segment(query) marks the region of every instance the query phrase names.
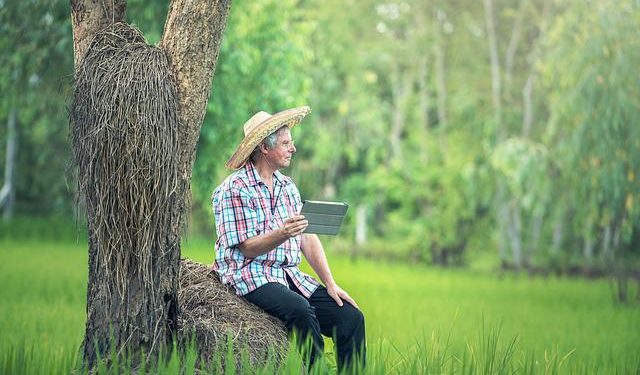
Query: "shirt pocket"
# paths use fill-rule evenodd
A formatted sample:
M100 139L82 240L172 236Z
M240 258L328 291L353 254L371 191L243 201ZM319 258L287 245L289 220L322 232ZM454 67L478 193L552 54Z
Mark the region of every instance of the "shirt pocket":
M265 212L263 208L260 204L261 203L256 202L256 208L257 206L256 214L257 228L256 228L259 234L261 234L267 232L271 230L268 220L268 216ZM255 197L256 201L258 201L257 197L256 199Z

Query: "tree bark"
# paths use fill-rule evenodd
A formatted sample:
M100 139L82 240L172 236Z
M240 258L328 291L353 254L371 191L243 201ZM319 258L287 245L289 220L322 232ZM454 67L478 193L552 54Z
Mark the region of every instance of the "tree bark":
M186 192L189 188L189 183L195 158L195 150L211 89L211 84L231 3L231 0L200 1L186 0L172 0L164 29L163 35L159 45L166 53L172 66L176 81L181 111L180 118L184 129L181 133L181 176L183 184L180 188Z
M70 0L73 37L74 45L74 64L76 71L81 64L93 38L97 32L116 22L124 22L126 7L126 0Z
M178 135L180 147L179 164L179 180L175 196L177 200L165 208L171 212L170 231L160 234L164 239L160 248L151 248L153 276L129 270L124 276L127 286L125 296L120 296L103 275L116 271L109 269L109 264L101 264L97 254L101 246L94 235L94 228L89 227L89 275L87 295L87 320L83 354L87 368L94 368L98 357L108 358L111 353L130 355L144 349L148 361L164 350L175 337L178 314L177 290L180 261L180 234L186 220L188 204L188 195L196 144L205 113L213 75L230 6L231 0L202 1L172 0L160 46L168 57L179 98L179 115L181 127ZM71 0L71 11L74 41L74 54L75 70L79 69L96 33L116 22L124 22L126 0ZM88 204L87 214L91 223L96 214ZM134 361L139 360L140 355L131 355ZM131 257L135 258L138 254L132 252Z
M97 257L99 247L95 237L91 235L95 230L91 226L91 217L95 216L90 204L86 206L89 225L89 269L87 293L87 318L84 341L82 347L83 360L88 368L94 368L98 355L105 359L110 350L109 346L114 345L113 350L117 350L115 342L119 341L121 336L126 337L126 325L121 321L120 316L130 316L127 312L131 307L118 303L120 299L110 292L110 285L101 279L100 272L110 272L98 262ZM71 13L74 48L74 70L78 72L95 34L112 24L124 20L126 5L126 0L111 1L89 0L71 0ZM133 345L139 344L133 341Z

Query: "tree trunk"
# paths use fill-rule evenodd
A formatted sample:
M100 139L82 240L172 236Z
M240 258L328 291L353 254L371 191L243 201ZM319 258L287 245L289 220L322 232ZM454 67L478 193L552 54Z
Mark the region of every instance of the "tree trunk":
M494 110L494 119L498 138L498 142L504 140L506 134L503 129L502 124L501 78L499 56L496 31L495 17L494 15L493 0L483 0L484 3L486 24L489 44L490 61L492 85L492 99Z
M606 227L609 228L614 227L609 229L611 240L611 245L612 249L610 250L611 254L610 256L615 275L615 282L617 286L617 300L621 303L629 303L629 279L630 273L627 269L624 260L616 257L616 253L619 252L620 240L620 225L613 223Z
M583 248L583 256L588 270L592 270L591 269L593 262L593 254L594 244L591 235L587 235L584 239Z
M351 259L355 260L359 252L363 249L367 242L367 210L368 206L366 203L362 203L357 206L356 211L355 241L357 243L352 247L351 254Z
M605 226L602 240L601 249L601 254L602 258L605 262L607 264L611 266L613 261L613 255L611 249L612 231L611 227L612 223Z
M483 0L485 12L485 19L489 45L492 87L492 100L494 112L494 122L496 138L498 143L502 142L506 136L502 123L501 77L495 17L493 0ZM506 258L509 237L509 209L507 199L508 193L506 185L502 179L499 179L497 183L496 202L495 206L499 233L499 253L504 265Z
M88 49L93 38L97 32L114 23L124 21L126 6L126 0L70 0L71 6L71 13L74 48L74 65L77 70L85 56Z
M430 123L430 116L429 112L431 103L429 102L431 101L428 82L429 80L429 59L425 56L420 63L418 78L419 100L419 117L420 121L423 125L424 133L428 135Z
M189 186L195 154L195 148L206 109L213 75L231 0L201 1L172 0L160 46L167 55L178 93L180 126L178 135L179 151L179 173L177 187L162 186L172 191L174 199L165 208L170 215L170 224L166 227L151 228L153 235L159 237L161 245L149 249L152 273L137 272L135 267L125 267L123 274L116 275L127 285L123 296L111 276L123 269L112 269L112 264L104 262L99 253L105 249L101 237L96 236L96 228L91 224L98 213L93 205L87 204L87 213L89 225L89 274L87 296L87 319L83 354L86 366L93 369L99 356L107 359L111 353L130 355L144 349L148 361L166 348L174 338L178 313L177 289L180 263L180 233L187 216ZM117 22L123 22L126 8L126 0L71 0L71 11L74 41L74 59L76 72L78 72L96 33ZM133 264L144 261L134 245L127 256ZM128 217L134 223L142 218ZM134 361L139 360L140 355L131 355Z
M357 206L356 213L355 241L359 248L365 245L367 241L367 219L366 221L367 213L367 203L362 203Z
M551 249L553 254L558 254L561 252L561 248L563 243L564 231L564 227L563 229L564 221L563 223L564 216L563 214L559 214L555 221L553 229L552 241L552 245Z
M527 139L530 135L533 122L533 101L532 94L533 90L534 72L532 68L531 71L527 79L522 91L523 103L523 111L522 132L522 136Z
M623 303L628 303L629 299L628 295L629 293L627 272L621 268L616 270L615 283L617 288L616 297L618 302Z
M507 196L506 185L503 180L498 180L497 187L495 204L496 218L498 226L498 253L503 266L507 264L508 256L509 230L509 210L508 205L505 201Z
M533 214L533 221L531 225L531 236L528 243L526 254L525 265L530 266L532 262L533 257L538 250L539 244L540 239L543 226L543 214Z
M538 58L540 47L545 38L548 26L549 15L551 7L551 0L545 0L541 15L542 23L539 29L539 34L528 59L529 65L529 73L522 90L523 104L523 114L522 133L523 137L528 138L531 133L534 118L533 101L533 91L536 74L536 70L535 66Z
M231 0L200 1L186 0L172 0L161 40L159 44L161 48L165 50L173 69L177 85L180 107L180 118L184 128L180 135L182 153L180 167L182 184L179 193L184 193L188 191L194 161L196 156L195 151L211 90L211 84L231 3Z
M513 76L513 70L516 53L521 39L522 29L522 22L524 17L526 1L520 0L510 39L507 48L505 55L505 86L504 91L507 99L511 99L511 91Z
M523 262L521 226L521 214L517 200L514 198L508 207L509 213L509 221L508 226L509 236L511 243L512 253L514 266L519 270L522 266Z
M440 22L436 22L435 29L435 40L434 47L435 69L436 87L437 95L437 104L438 126L445 128L447 125L447 93L445 73L445 61L444 42Z
M420 62L417 79L419 94L419 110L418 121L423 125L418 128L416 133L420 140L421 147L419 148L419 152L415 156L422 165L428 165L429 158L430 116L429 112L431 104L430 92L428 83L429 79L428 71L429 67L429 60L426 54L422 58Z
M392 126L389 137L393 159L397 159L402 160L402 140L405 127L407 104L410 96L410 92L413 80L410 72L403 68L394 60L393 64L391 77L392 93Z
M429 113L431 102L429 87L429 59L430 57L428 51L424 51L421 58L419 60L418 75L417 79L419 94L419 117L420 121L423 125L424 133L428 135L430 123L430 113ZM417 18L421 29L425 29L424 21L421 16Z
M5 169L4 184L0 192L0 207L3 207L3 219L8 222L13 217L15 197L15 171L17 148L17 133L16 129L17 113L15 105L13 105L10 110L7 122L7 133L6 156Z

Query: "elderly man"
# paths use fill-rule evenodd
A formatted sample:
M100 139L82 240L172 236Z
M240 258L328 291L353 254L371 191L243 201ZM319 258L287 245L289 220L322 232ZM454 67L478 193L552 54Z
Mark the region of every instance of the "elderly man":
M217 232L215 269L223 283L231 285L239 295L283 321L289 331L295 331L301 340L310 340L312 344L309 358L310 365L323 350L322 334L332 337L337 347L337 362L340 369L345 369L359 361L365 361L365 329L364 318L355 301L337 285L333 278L321 242L316 234L303 233L309 223L299 214L302 204L298 189L291 179L281 173L280 169L288 167L296 150L290 131L310 112L310 107L299 107L271 115L260 111L244 124L244 138L226 165L235 170L213 193L212 200ZM299 270L301 251L324 285Z

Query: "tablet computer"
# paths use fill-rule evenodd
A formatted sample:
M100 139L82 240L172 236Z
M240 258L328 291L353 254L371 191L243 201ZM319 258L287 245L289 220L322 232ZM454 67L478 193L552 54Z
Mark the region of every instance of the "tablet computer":
M304 233L310 233L332 235L336 235L340 228L348 207L347 203L340 202L314 201L308 200L304 200L300 214L304 215L309 224Z

